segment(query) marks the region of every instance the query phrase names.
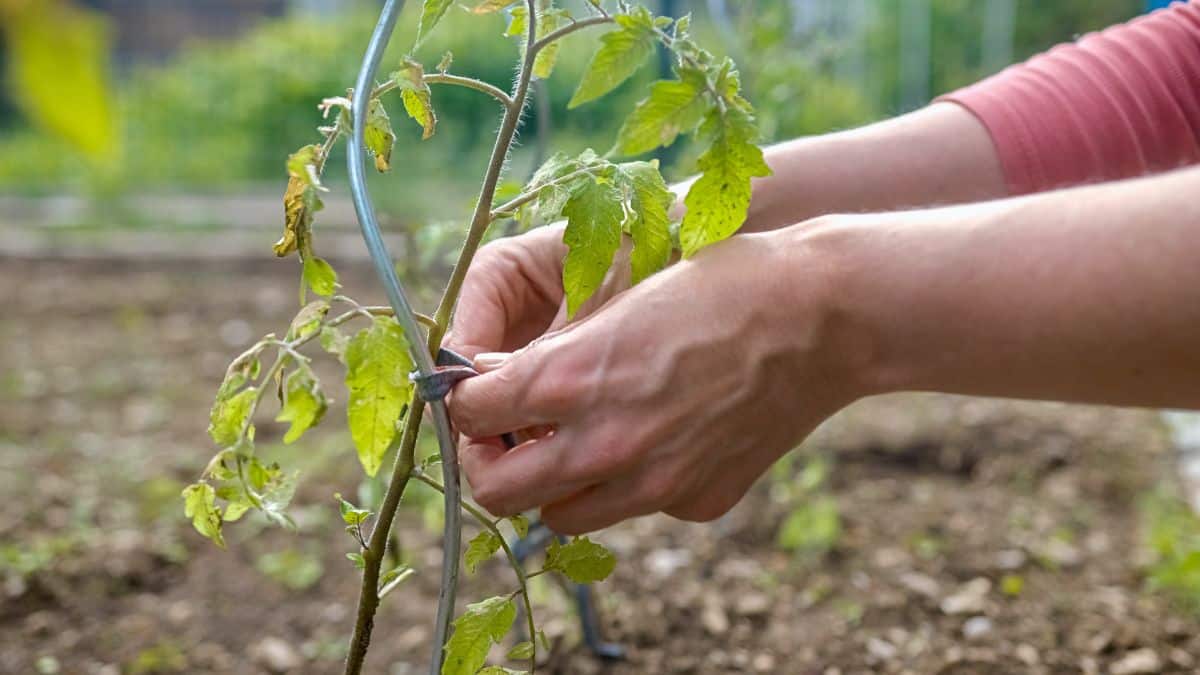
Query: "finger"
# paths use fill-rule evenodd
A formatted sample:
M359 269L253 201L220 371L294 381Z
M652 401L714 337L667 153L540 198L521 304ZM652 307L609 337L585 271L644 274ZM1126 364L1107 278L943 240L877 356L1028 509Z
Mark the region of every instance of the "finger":
M636 497L638 490L633 480L619 479L584 490L566 499L552 503L542 508L541 519L554 532L565 535L579 535L602 529L631 518L656 512L658 508L651 502Z
M451 418L462 433L475 438L501 435L530 427L554 424L562 420L582 393L581 381L587 375L571 367L571 359L558 347L560 341L544 340L511 355L487 354L497 362L489 365L484 358L478 359L486 372L457 384L449 406Z
M474 500L497 517L509 516L559 500L588 487L588 483L566 478L568 470L565 460L564 445L558 433L547 437L526 442L511 450L498 449L492 442L472 441L464 450L462 464L472 488Z

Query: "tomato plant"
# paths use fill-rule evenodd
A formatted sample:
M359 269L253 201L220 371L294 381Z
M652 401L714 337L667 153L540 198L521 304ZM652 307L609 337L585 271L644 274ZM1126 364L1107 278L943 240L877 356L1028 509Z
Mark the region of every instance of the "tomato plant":
M446 500L445 562L431 673L458 674L519 672L485 664L489 648L506 638L523 603L529 640L513 647L508 657L536 664L539 641L526 583L527 577L553 571L583 585L605 579L616 564L612 554L586 537L550 544L542 570L526 574L501 530L502 523L459 497L458 469L439 397L413 384L428 381L467 271L491 223L512 218L528 228L565 218L563 281L569 317L599 288L625 238L632 240L631 273L635 284L668 265L675 248L685 257L732 235L746 218L752 177L767 175L751 106L740 94L739 74L731 60L716 58L696 44L689 32L689 18L657 17L641 6L589 0L586 16L576 17L550 0L481 0L469 9L476 15L507 14L507 34L522 44L518 74L511 92L451 71L454 57L447 53L431 71L417 58L421 44L450 8L452 0L424 0L416 45L384 82L372 76L395 21L399 2L389 0L371 45L356 92L321 102L329 122L319 143L304 146L288 158L284 236L274 245L277 256L297 255L301 265L301 308L282 338L268 335L232 361L211 410L209 433L220 448L198 481L184 490L185 512L199 532L224 547L223 528L253 508L285 528L293 524L286 510L294 489L295 474L256 455L254 417L269 392L277 393L281 406L275 420L290 423L283 442L293 442L322 420L328 402L304 348L313 343L344 364L349 394L347 424L364 472L375 477L391 453L395 458L383 503L375 514L339 497L341 515L357 549L347 555L362 572L362 584L345 673L361 672L379 602L412 574L405 566L383 569L396 508L409 482L417 479L443 492ZM395 135L387 105L395 97L426 139L437 133L434 85L464 86L496 100L503 116L463 247L434 314L416 321L398 284L390 260L375 258L393 307L368 307L338 293L338 274L315 250L313 222L321 208L322 174L336 142L348 136L351 179L369 247L382 251L360 175L365 153L380 173L390 170ZM583 106L615 89L637 71L661 45L673 55L675 77L655 83L621 126L615 146L605 154L556 155L547 160L515 198L497 204L496 191L535 79L551 77L561 40L590 27L608 27L568 106ZM517 574L517 587L512 593L480 600L450 623L457 582L462 510L480 522L483 531L466 545L465 568L471 574L479 563L503 551ZM670 145L683 133L708 143L697 164L700 174L685 194L686 213L677 224L670 217L675 198L653 161L620 161ZM442 445L441 481L433 475L434 464L416 462L415 447L426 409L429 402ZM503 519L518 538L528 531L527 519ZM360 319L365 325L351 336L342 329Z

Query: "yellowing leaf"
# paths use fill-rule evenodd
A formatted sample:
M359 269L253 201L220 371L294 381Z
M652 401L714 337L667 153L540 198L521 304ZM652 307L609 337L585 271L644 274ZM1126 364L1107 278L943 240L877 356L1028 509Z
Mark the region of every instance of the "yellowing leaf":
M567 544L563 545L554 540L547 551L545 567L560 572L576 583L584 584L602 581L608 577L615 568L616 560L612 553L602 546L591 541L586 537L576 537Z
M382 173L390 170L391 155L396 138L391 126L390 119L380 99L372 99L369 106L364 138L365 145L375 158L376 169Z
M187 486L181 494L185 502L185 516L192 519L193 526L201 534L210 539L221 548L225 548L221 525L222 521L220 511L215 504L216 493L213 487L207 483L201 482Z
M327 406L326 398L317 381L310 371L304 368L291 372L286 381L286 393L284 405L276 418L276 422L290 422L291 426L283 439L284 444L294 443L305 431L317 424L325 413Z
M474 574L479 564L492 557L501 548L501 542L499 537L489 531L485 530L472 539L469 543L465 555L465 568L469 574Z
M0 27L8 44L9 78L14 90L13 98L34 123L51 133L65 139L95 161L111 160L116 154L118 141L108 73L111 36L108 25L99 14L64 2L53 0L28 0L14 3L4 12Z
M275 243L273 249L277 256L284 257L295 251L304 251L311 248L311 230L314 216L323 206L317 194L317 188L309 179L290 175L284 197L285 227L284 233L280 240ZM289 158L289 165L293 162Z
M625 121L618 135L617 148L620 153L626 155L638 155L662 146L671 146L681 132L688 132L695 128L712 103L705 97L703 73L692 75L679 80L658 81L651 88L650 95L640 103Z
M669 261L672 247L668 212L674 202L675 196L667 187L655 162L635 162L619 165L621 173L627 178L632 195L630 200L629 231L635 244L631 256L632 282L636 284L665 267Z
M556 41L544 46L535 58L533 69L533 76L544 80L550 77L555 66L562 41ZM567 11L557 8L551 8L539 15L537 30L537 38L541 39L558 28L567 25L571 18Z
M602 44L594 55L567 107L573 108L600 97L617 87L636 72L654 51L655 36L652 18L646 10L638 8L634 14L616 16L619 28L601 36Z
M305 305L292 320L287 335L288 340L294 340L303 339L311 335L318 330L330 307L328 300L316 300Z
M363 329L352 338L345 350L345 360L347 367L346 382L349 392L347 408L350 432L360 460L366 473L371 477L376 474L389 447L397 433L397 422L410 397L412 386L408 376L413 367L407 341L398 323L392 317L376 317L370 327Z
M435 134L437 120L436 113L432 105L431 91L424 79L424 70L421 64L411 59L406 58L399 69L391 75L395 82L399 85L404 106L407 114L423 128L422 140L426 140Z
M680 228L680 241L685 257L689 257L707 245L723 240L736 232L745 220L751 196L751 178L769 176L771 172L763 159L762 150L750 142L749 135L753 129L752 122L745 113L730 107L723 116L718 110L713 113L706 125L716 127L712 145L697 161L702 174L692 185L685 199L687 210Z
M583 303L593 295L603 282L621 242L622 224L625 216L621 192L610 181L589 179L581 185L567 201L561 212L568 218L562 241L570 248L563 265L563 281L568 307L568 316L573 317Z
M511 628L516 616L516 606L509 597L494 597L469 605L464 613L454 621L454 632L444 647L445 657L441 671L442 675L475 675L484 664L491 646L500 642Z
M471 11L476 14L483 14L494 13L514 4L514 0L484 0L476 5Z
M523 515L518 514L514 516L509 517L508 520L513 528L518 538L524 539L528 534L530 527L529 519Z
M258 390L254 387L249 387L227 398L219 398L215 401L210 413L210 424L208 430L209 434L217 445L223 447L230 447L236 445L241 438L242 430L254 408Z

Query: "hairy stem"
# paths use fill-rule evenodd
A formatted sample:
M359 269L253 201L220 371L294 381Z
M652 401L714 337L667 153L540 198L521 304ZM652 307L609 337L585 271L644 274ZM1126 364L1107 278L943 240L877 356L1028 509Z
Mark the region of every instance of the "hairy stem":
M579 30L592 26L613 23L612 17L607 15L595 16L575 21L546 35L532 44L532 48L531 52L534 56L544 48L550 44L562 38Z
M513 106L513 101L509 94L489 83L473 78L445 73L430 73L423 76L424 82L431 84L447 84L472 89L491 96L507 108ZM396 89L401 85L394 79L383 83L375 88L371 94L372 98L376 98Z

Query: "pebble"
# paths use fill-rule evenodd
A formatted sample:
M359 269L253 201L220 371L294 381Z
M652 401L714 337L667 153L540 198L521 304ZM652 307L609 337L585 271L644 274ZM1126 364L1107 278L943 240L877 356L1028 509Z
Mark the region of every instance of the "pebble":
M687 549L657 549L646 555L644 559L644 565L648 572L661 579L671 577L680 570L689 566L692 562L693 556L691 551Z
M1163 664L1157 652L1149 648L1143 648L1128 653L1123 657L1111 665L1111 675L1147 675L1158 673L1162 670Z
M735 612L739 615L745 617L758 617L765 616L771 608L771 598L762 593L749 593L740 597L737 601L735 607Z
M289 643L278 637L269 636L263 639L251 648L252 657L258 662L274 673L284 673L298 669L301 664L301 657Z
M1027 557L1023 550L1017 549L1007 549L997 553L995 559L995 566L999 569L1005 571L1013 571L1019 569L1025 564Z
M877 637L872 637L868 639L866 647L869 654L879 661L884 662L891 661L897 654L898 650L894 645L887 641Z
M706 602L704 608L701 613L701 622L706 631L711 635L716 636L720 636L724 634L729 630L730 624L727 614L721 606L716 602Z
M952 615L981 613L984 609L986 597L991 588L991 583L987 578L980 577L971 580L959 588L956 593L943 599L939 607L944 613Z
M759 672L768 673L776 671L776 662L774 656L769 653L760 653L753 658L752 665L755 671Z
M963 625L962 632L965 639L972 641L979 640L985 637L991 633L994 627L992 621L985 616L976 616L967 620Z
M939 596L941 593L941 588L938 582L933 578L923 574L915 572L911 572L900 575L899 580L901 585L908 590L922 596L932 598Z
M1018 660L1028 666L1036 666L1040 661L1040 656L1036 648L1028 644L1018 644L1015 650L1015 654Z

